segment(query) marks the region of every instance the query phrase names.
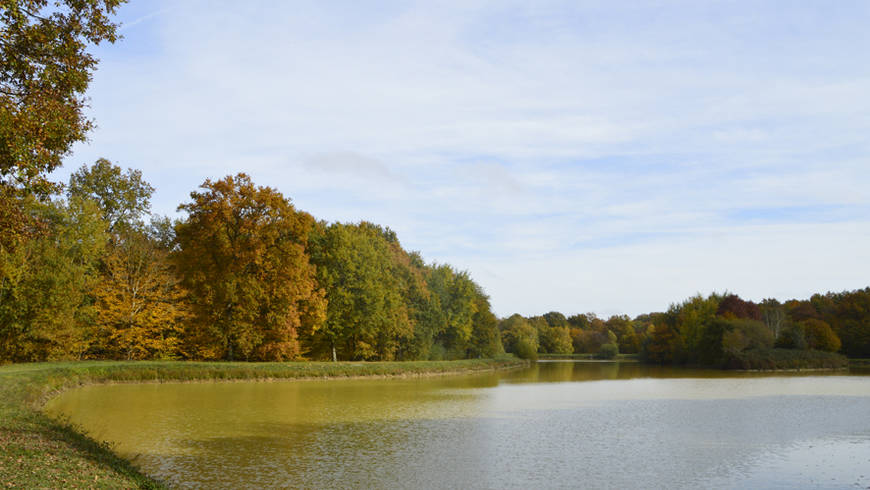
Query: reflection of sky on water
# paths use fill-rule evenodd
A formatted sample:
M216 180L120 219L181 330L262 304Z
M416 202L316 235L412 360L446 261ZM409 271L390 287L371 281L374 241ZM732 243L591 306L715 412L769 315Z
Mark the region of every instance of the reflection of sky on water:
M798 442L778 452L773 453L762 462L750 467L742 474L725 478L720 481L711 480L710 487L756 488L780 488L784 489L799 488L870 488L870 434L862 437L847 437L828 439L819 439Z
M857 483L867 488L870 456L870 377L837 375L779 376L662 369L633 364L542 363L529 370L468 376L401 380L101 386L68 392L50 408L63 411L97 437L117 441L119 453L138 454L137 464L173 485L199 487L255 487L283 485L324 488L555 488L600 487L691 488L843 487Z

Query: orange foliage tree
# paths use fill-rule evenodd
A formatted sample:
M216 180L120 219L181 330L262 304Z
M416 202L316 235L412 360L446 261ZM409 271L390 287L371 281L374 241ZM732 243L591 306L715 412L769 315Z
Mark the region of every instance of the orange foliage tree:
M193 311L190 335L201 348L196 356L257 360L284 360L298 357L301 351L298 339L300 334L309 335L321 326L325 317L325 294L317 285L314 266L309 263L306 246L314 221L309 214L297 211L288 199L272 188L255 186L246 174L237 174L215 182L208 180L201 186L202 192L191 192L192 202L178 206L189 216L175 228L179 247L174 256L183 285L189 290Z

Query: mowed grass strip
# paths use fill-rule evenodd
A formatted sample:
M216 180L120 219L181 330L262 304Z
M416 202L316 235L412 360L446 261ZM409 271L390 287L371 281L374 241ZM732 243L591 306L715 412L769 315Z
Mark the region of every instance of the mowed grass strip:
M111 453L111 448L88 437L66 423L49 418L40 411L47 400L65 390L90 384L125 382L161 382L295 379L394 376L418 376L515 368L527 365L527 361L507 357L498 359L481 359L450 361L371 362L308 362L274 363L150 361L89 361L0 365L0 488L165 488L162 484L141 473L131 463Z

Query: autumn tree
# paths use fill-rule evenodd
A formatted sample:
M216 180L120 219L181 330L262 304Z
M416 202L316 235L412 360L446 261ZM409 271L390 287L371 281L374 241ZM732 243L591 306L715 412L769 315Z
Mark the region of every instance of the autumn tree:
M802 329L805 337L807 346L811 349L833 352L840 350L841 346L841 340L832 329L828 323L817 319L808 319L801 322Z
M109 20L123 0L1 0L0 5L0 98L0 186L11 186L42 195L50 193L56 187L46 179L47 174L60 165L63 157L67 155L73 143L83 141L93 124L84 114L86 103L85 93L98 61L87 49L104 41L114 42L117 38L117 25Z
M33 214L28 197L32 194L43 200L59 188L47 179L47 174L60 165L74 143L84 140L93 123L84 116L85 93L98 60L87 51L91 46L106 41L113 42L117 39L116 26L109 18L123 0L71 0L51 2L47 0L0 0L0 288L12 287L22 279L20 272L29 268L24 257L42 245L30 242L40 233L50 233L49 228Z
M644 358L651 362L662 364L678 363L682 361L684 345L682 339L674 327L663 321L662 323L654 324L649 327L648 332L649 342L645 347Z
M722 298L719 304L716 314L722 316L730 318L749 319L759 321L763 320L761 310L758 305L753 302L742 300L738 295L730 294Z
M625 331L619 339L618 346L620 352L627 354L634 354L639 352L641 347L640 339L637 334L633 326L630 325Z
M324 293L317 285L314 266L310 264L306 250L309 233L315 222L307 213L297 211L288 199L272 188L255 186L247 175L239 174L216 181L206 180L199 191L191 192L192 201L178 207L188 215L176 228L179 250L173 254L184 286L190 293L194 316L192 323L193 330L213 342L198 341L201 355L212 355L223 359L280 360L297 358L300 354L299 335L309 335L321 326L325 317Z
M143 232L127 234L122 242L113 245L103 259L101 279L94 290L96 301L96 318L103 342L104 356L127 359L175 358L179 356L184 324L190 314L185 292L179 284L173 267L168 258L168 253Z
M94 354L103 357L135 359L176 357L179 353L183 322L189 313L186 296L178 283L174 269L168 258L170 244L164 236L168 223L158 219L150 229L145 223L150 214L150 201L154 188L143 179L140 171L129 169L125 172L119 167L104 159L100 159L91 166L83 166L71 175L67 191L69 199L89 200L96 204L106 225L110 238L100 266L101 277L94 291L96 319L100 340L91 348Z
M572 348L574 353L596 353L600 350L601 346L608 342L608 338L605 332L592 330L572 329Z

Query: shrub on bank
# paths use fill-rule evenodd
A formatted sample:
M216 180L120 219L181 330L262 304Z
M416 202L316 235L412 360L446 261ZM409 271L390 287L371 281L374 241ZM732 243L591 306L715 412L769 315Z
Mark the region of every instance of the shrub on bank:
M614 359L618 356L619 352L618 345L614 343L608 343L603 345L602 345L596 357L600 359Z

